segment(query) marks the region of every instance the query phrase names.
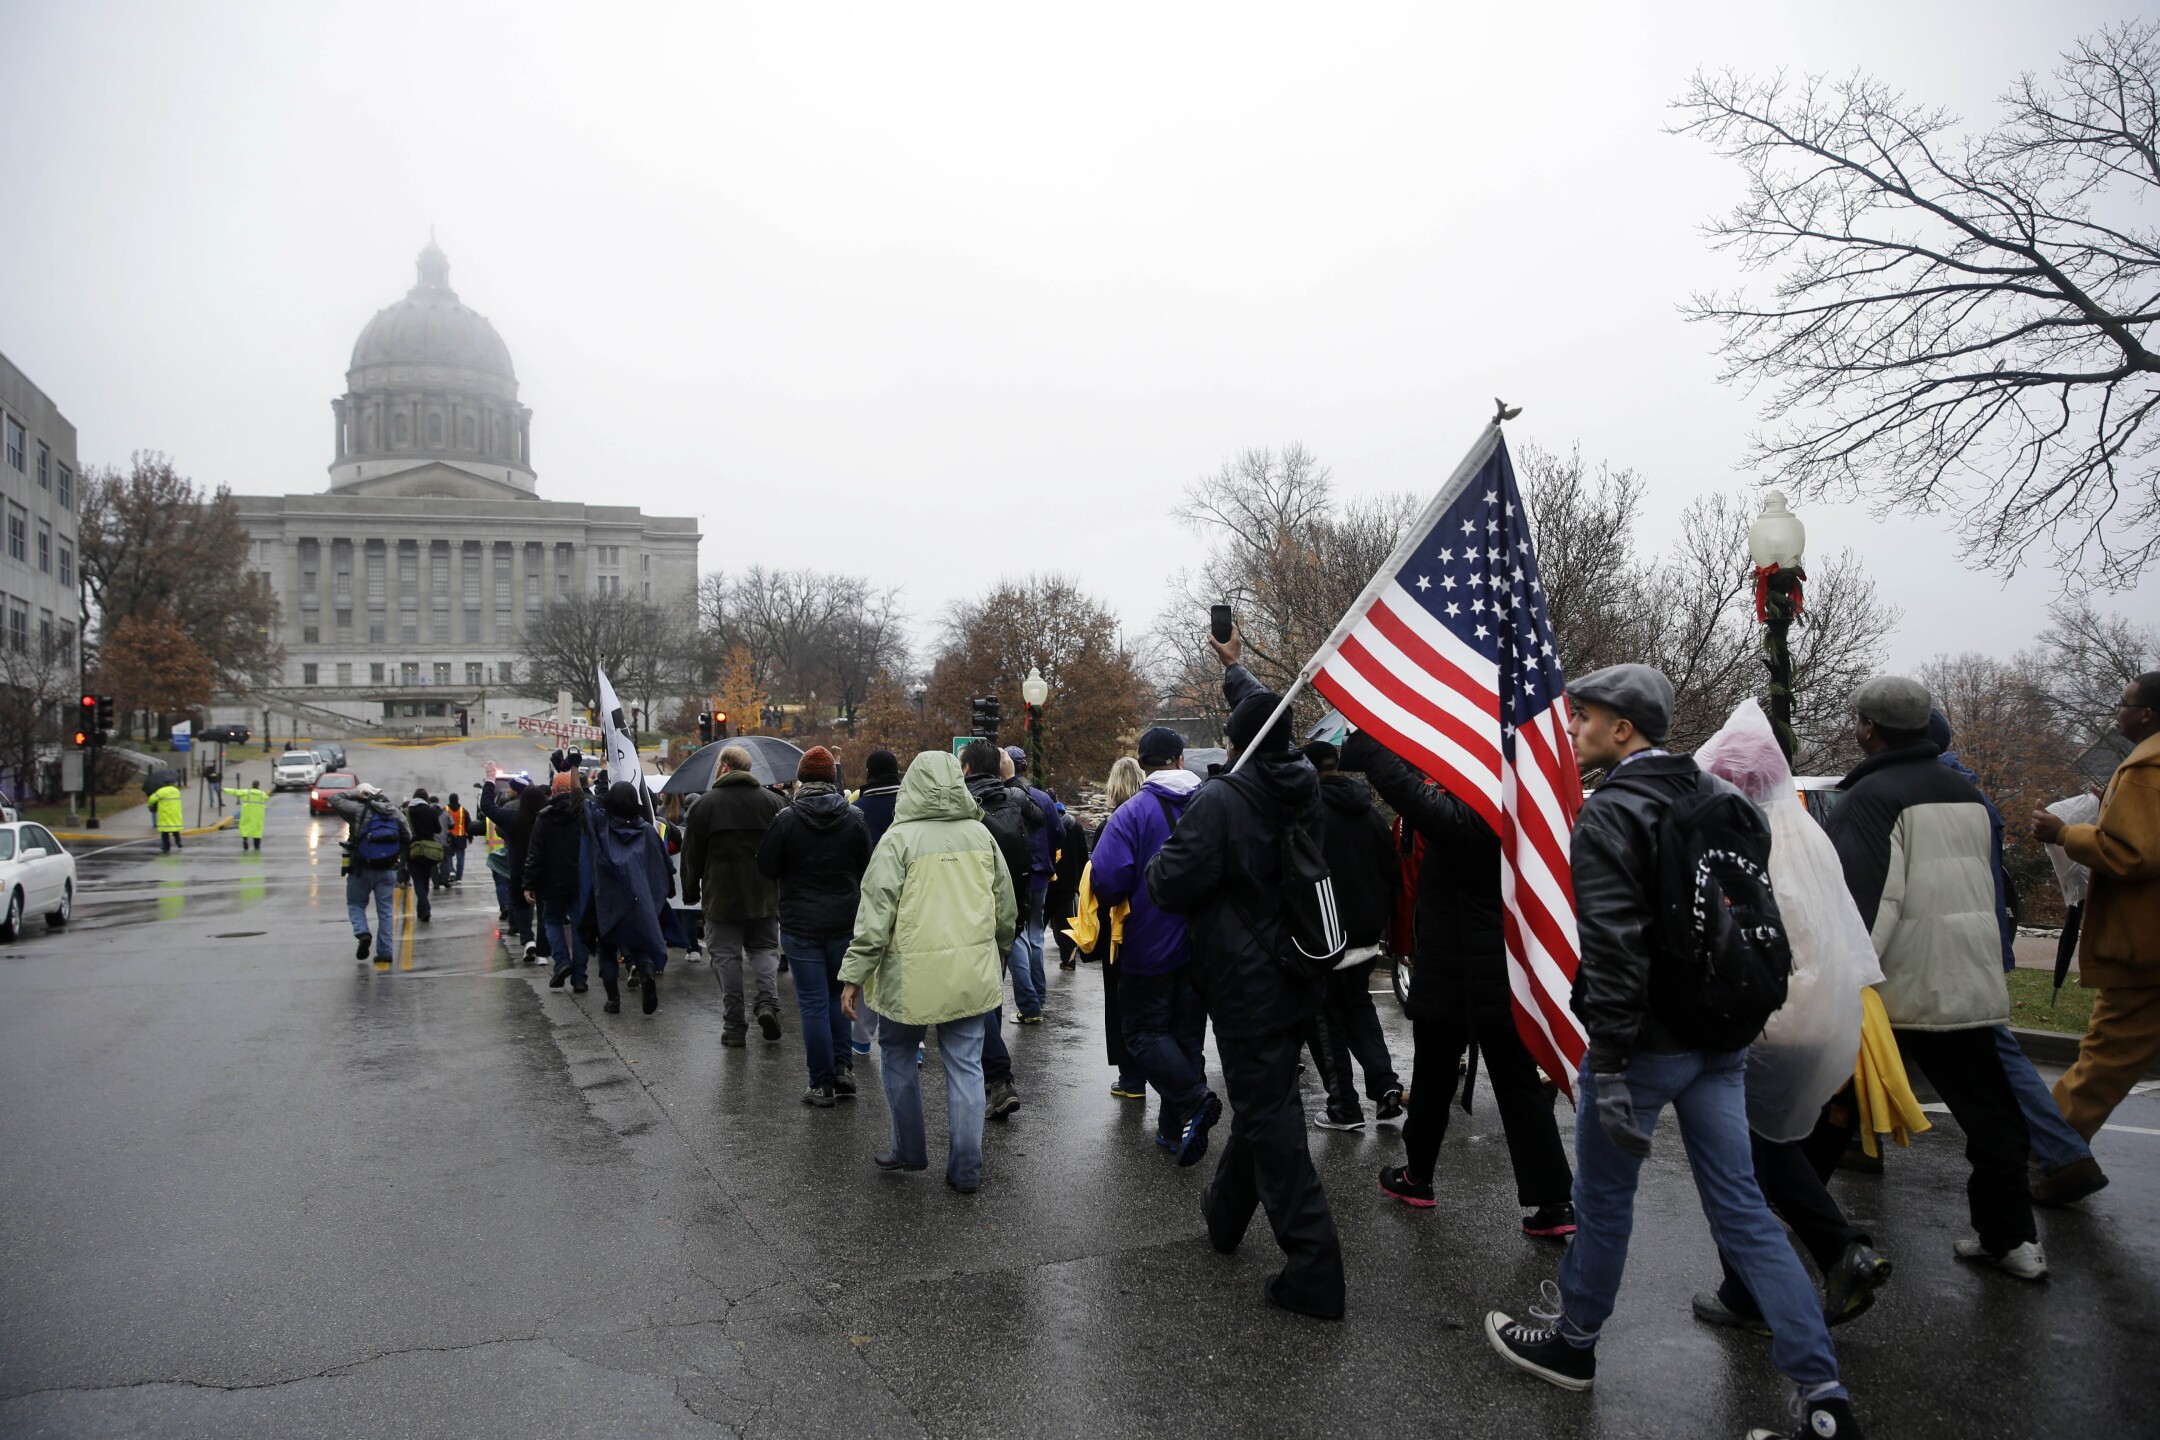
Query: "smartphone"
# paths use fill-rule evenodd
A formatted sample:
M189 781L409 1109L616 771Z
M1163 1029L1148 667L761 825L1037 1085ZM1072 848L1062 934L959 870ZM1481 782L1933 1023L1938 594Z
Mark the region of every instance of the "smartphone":
M1210 631L1217 643L1226 643L1231 638L1234 622L1231 607L1226 604L1216 604L1211 607L1210 616Z

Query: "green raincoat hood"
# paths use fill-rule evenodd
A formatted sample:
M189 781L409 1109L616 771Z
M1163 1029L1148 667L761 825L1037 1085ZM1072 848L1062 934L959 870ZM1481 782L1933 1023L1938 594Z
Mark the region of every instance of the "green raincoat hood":
M967 790L957 758L943 751L926 751L918 754L908 767L896 805L894 823L930 820L979 820L983 813Z

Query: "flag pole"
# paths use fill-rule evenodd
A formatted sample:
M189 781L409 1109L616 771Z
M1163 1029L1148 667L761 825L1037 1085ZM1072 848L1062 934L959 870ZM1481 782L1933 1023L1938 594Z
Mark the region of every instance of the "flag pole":
M1485 464L1501 439L1501 415L1497 415L1482 430L1441 489L1406 528L1391 554L1382 562L1357 599L1294 678L1270 716L1257 733L1263 735L1274 726L1367 613L1384 588L1409 560L1416 547L1453 503L1470 480ZM1252 752L1250 747L1242 751L1228 773L1236 774Z

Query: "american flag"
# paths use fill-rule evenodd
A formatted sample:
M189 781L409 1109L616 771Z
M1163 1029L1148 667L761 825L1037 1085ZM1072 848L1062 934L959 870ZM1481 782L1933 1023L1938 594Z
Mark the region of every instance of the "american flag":
M1514 1018L1531 1057L1569 1091L1587 1039L1568 1004L1579 953L1569 857L1569 833L1581 803L1581 781L1570 741L1565 686L1524 508L1498 424L1490 426L1307 668L1312 684L1349 719L1475 810L1500 838L1505 935Z

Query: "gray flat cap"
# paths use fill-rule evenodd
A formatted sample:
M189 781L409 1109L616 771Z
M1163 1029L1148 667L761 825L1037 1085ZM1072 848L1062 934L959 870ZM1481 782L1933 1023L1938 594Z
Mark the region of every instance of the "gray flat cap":
M1876 676L1862 683L1852 694L1851 705L1855 712L1879 725L1899 730L1921 730L1929 725L1932 698L1925 686L1910 678L1895 676Z
M1638 732L1654 743L1661 743L1667 736L1675 704L1675 690L1665 674L1650 665L1628 663L1605 667L1571 682L1566 689L1571 700L1602 705L1634 723Z

